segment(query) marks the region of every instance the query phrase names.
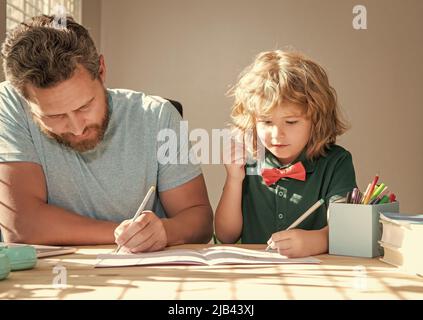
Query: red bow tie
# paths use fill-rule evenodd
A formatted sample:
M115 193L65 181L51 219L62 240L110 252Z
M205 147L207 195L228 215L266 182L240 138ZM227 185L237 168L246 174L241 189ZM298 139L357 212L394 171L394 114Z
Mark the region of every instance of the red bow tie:
M300 161L295 164L283 169L274 168L268 169L262 169L262 176L265 183L269 186L275 183L280 179L285 177L303 181L307 180L306 179L306 174L304 166Z

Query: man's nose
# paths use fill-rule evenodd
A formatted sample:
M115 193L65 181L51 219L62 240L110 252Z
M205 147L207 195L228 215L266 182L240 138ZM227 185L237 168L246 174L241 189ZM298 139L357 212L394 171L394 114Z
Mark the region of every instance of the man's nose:
M69 131L76 136L82 135L84 131L85 127L83 118L75 114L72 113L68 115L69 122L68 123Z

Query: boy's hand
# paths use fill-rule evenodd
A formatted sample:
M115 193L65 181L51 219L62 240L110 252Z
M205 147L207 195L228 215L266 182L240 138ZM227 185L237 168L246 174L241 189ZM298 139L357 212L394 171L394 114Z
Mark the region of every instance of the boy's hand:
M245 149L244 144L236 141L233 139L230 144L224 147L223 161L227 174L227 179L235 181L243 181L245 177L245 166L246 162Z
M268 243L272 249L277 249L280 254L292 258L297 258L316 255L328 252L328 226L320 230L311 230L311 231L299 229L284 230L273 234Z
M122 251L133 252L131 253L158 251L164 249L167 244L167 234L161 219L157 217L155 213L151 211L145 211L131 224L132 219L123 221L115 230L115 241L117 244L122 246Z

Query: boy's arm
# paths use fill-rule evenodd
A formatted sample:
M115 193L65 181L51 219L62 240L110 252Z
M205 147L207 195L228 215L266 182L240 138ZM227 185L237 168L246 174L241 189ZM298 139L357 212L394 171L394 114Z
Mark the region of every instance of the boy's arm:
M114 229L119 225L113 222L97 220L85 217L56 206L47 204L47 198L46 183L43 171L40 165L28 162L12 162L8 163L0 163L0 225L4 241L11 242L60 245L107 244L114 243Z
M223 243L234 243L238 241L241 235L243 224L241 202L242 204L242 180L231 178L228 174L223 190L215 215L215 232L218 239Z
M273 234L271 238L272 242L271 247L278 250L279 253L290 258L297 258L316 255L326 253L328 252L328 226L327 226L319 230L313 230L293 229L280 231Z
M240 144L234 141L224 149L224 156L223 158L227 175L224 187L222 193L215 215L215 232L217 239L223 243L235 243L240 239L243 225L242 208L242 191L243 181L245 178L245 162L246 164L244 144ZM226 157L230 155L229 159Z
M316 241L311 241L311 243L309 243L309 254L307 255L316 255L323 254L328 252L329 227L327 226L319 230L315 230L311 231L314 235L313 239Z

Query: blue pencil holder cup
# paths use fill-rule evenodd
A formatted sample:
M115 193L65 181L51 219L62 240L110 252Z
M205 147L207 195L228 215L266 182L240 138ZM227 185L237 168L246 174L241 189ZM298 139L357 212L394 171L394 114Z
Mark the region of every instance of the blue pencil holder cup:
M328 211L329 229L329 254L370 258L381 256L383 252L378 242L381 238L382 232L382 227L379 221L379 216L381 212L399 212L399 202L393 202L391 203L370 205L339 203L330 203Z

